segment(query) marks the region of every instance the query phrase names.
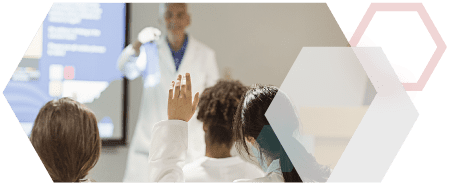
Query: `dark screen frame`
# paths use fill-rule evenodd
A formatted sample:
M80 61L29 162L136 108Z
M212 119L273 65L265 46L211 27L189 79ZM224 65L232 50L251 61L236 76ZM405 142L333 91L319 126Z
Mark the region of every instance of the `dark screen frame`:
M127 137L128 109L129 99L128 87L129 81L124 75L122 82L122 134L122 138L120 139L102 139L102 146L121 146L119 145L126 146L127 144ZM131 19L130 12L130 3L125 3L125 38L124 49L129 43L130 45L130 17Z

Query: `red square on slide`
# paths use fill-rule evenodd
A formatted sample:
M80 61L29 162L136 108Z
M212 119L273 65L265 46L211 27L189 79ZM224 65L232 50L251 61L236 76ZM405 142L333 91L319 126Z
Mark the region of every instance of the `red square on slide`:
M72 66L65 66L64 71L64 79L69 80L70 80L74 79L74 67Z

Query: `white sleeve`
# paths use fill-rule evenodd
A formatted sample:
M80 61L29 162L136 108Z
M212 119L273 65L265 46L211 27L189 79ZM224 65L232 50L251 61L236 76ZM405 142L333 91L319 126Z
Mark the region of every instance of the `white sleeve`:
M136 57L136 52L131 44L130 44L123 50L118 59L117 64L117 69L121 71L128 79L132 80L138 77L142 72L145 68L146 62L146 55L144 50L141 50L140 55Z
M180 120L169 120L156 123L152 131L149 149L149 157L148 161L149 167L149 182L183 182L185 181L182 169L185 163L185 159L187 150L188 132L188 123Z
M217 82L219 78L219 71L218 66L216 60L215 52L212 52L209 59L208 60L206 66L207 73L206 80L206 87L214 86Z

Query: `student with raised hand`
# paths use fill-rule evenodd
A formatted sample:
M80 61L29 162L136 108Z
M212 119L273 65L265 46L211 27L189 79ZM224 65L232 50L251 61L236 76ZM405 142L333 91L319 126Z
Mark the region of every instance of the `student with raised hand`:
M176 82L172 81L168 97L168 120L159 122L155 124L152 130L149 147L148 170L149 175L148 177L150 182L184 182L185 180L182 169L185 162L188 144L188 122L194 114L199 101L199 91L195 94L194 99L192 98L190 73L186 73L185 78L185 83L182 84L182 76L179 74Z
M232 182L237 179L250 179L264 177L264 172L256 166L243 160L238 156L232 157L230 153L234 143L232 129L233 118L241 97L246 92L247 87L242 84L238 81L230 80L221 80L213 86L206 89L201 95L199 101L197 119L203 122L203 129L205 132L205 141L206 147L205 156L186 165L183 169L185 180L187 182Z
M94 180L84 179L88 173L95 165L100 157L101 145L101 141L97 124L97 120L93 112L83 105L69 98L60 98L62 99L49 101L41 108L37 116L31 133L30 140L37 153L54 182L90 182Z
M266 172L265 176L260 178L245 180L237 180L233 182L290 182L317 181L321 182L326 181L330 173L329 169L317 163L315 159L311 154L307 153L305 148L299 143L295 146L289 146L298 149L295 156L301 157L306 168L298 169L302 171L307 170L306 176L300 177L286 153L274 133L264 115L270 104L278 91L277 87L267 86L257 86L248 90L241 99L235 115L233 126L233 133L238 143L248 153L250 153L247 145L254 146L256 157L261 161L260 165ZM191 118L194 113L199 101L199 94L198 93L192 98L190 74L186 74L186 82L182 83L182 77L178 76L177 83L173 82L169 91L168 108L168 114L169 120L158 122L152 131L152 136L150 144L149 167L149 180L152 182L185 182L185 175L182 169L184 165L187 146L187 131L188 127L187 123ZM299 122L286 123L289 129L298 127ZM295 113L294 108L290 106L288 111ZM257 137L263 132L263 137Z
M142 75L143 85L143 89L138 117L134 133L129 145L126 168L123 180L126 182L145 182L147 179L147 165L143 163L148 157L151 128L159 121L168 119L165 113L167 106L167 85L180 74L184 74L189 71L193 73L191 78L196 80L196 84L191 89L201 92L207 87L214 85L219 78L219 73L216 60L215 51L195 38L192 33L188 33L187 29L190 25L191 21L188 4L184 3L161 3L159 7L159 17L158 19L161 24L162 32L155 28L150 27L144 28L138 35L138 39L124 49L118 58L117 67L128 79L133 80ZM201 127L201 122L194 118L190 120L189 141L190 148L188 150L186 160L192 161L204 155L204 143L195 141L203 141L203 131Z

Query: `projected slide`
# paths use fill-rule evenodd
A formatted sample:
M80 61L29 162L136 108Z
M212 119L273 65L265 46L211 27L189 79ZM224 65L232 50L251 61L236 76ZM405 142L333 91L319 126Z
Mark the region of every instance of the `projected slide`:
M41 27L41 32L36 35L34 40L38 40L34 47L41 47L37 55L29 56L25 55L4 91L4 94L25 131L29 135L35 119L41 107L50 100L65 97L70 97L86 105L94 111L99 122L100 134L102 138L113 139L122 139L122 74L116 68L116 61L124 46L125 38L125 3L110 3L106 4L96 3L54 3Z

